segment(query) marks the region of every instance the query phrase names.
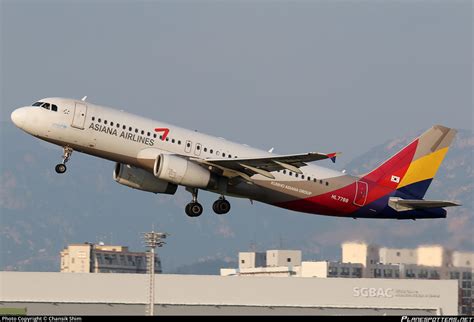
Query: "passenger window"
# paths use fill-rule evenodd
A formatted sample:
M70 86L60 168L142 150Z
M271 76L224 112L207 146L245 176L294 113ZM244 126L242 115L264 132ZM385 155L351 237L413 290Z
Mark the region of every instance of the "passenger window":
M147 136L149 137L150 136L150 132L147 132Z
M167 143L169 140L168 136L166 139Z
M57 106L53 104L52 106L52 110L56 112L57 112L58 108Z
M170 140L173 142L171 143L175 143L175 139Z
M290 171L289 170L289 175L292 176L294 174Z
M229 158L233 157L229 154L228 157Z
M225 153L222 153L222 156L225 157Z
M138 133L139 131L136 127L135 129L135 133Z
M144 135L144 130L141 130L141 134Z
M188 142L186 146L187 146L188 148L192 145Z
M117 128L120 128L120 124L118 122L116 125Z
M131 132L132 131L132 127L129 127L129 131Z
M213 149L210 149L210 153L213 154Z
M299 176L298 173L295 173L295 177L298 177Z
M327 187L329 184L329 182L324 183L326 184Z
M317 183L317 179L315 177L313 180L314 183Z
M204 148L204 152L207 152L207 148L205 146Z
M181 141L179 139L178 141L178 145L181 145Z
M311 179L311 177L308 176L307 179L309 182Z
M110 126L113 126L114 124L114 122L110 122Z
M92 121L96 120L95 119L94 115L93 117L92 115Z
M320 180L320 184L324 183L322 182L324 181Z
M99 117L98 122L99 123L101 123L101 119Z
M107 125L107 120L104 120L104 124Z
M286 170L283 170L283 174L286 174Z
M303 179L306 177L303 175L300 177Z
M162 134L161 136L160 134L159 139L162 140L163 138Z

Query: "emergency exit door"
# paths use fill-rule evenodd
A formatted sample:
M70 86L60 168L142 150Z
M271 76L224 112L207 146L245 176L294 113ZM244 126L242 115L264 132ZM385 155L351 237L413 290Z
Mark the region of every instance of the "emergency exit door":
M364 206L366 202L367 198L368 190L368 184L365 182L361 181L357 181L356 186L356 190L355 195L354 204L358 206Z

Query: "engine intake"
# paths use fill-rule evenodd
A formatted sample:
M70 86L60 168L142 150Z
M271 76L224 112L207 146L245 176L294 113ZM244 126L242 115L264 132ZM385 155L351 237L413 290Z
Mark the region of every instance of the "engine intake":
M213 176L210 171L193 162L179 156L168 154L161 154L156 158L154 165L154 174L157 178L179 185L196 188L208 188L209 186L213 186L215 181Z
M142 169L119 163L117 162L113 173L113 177L115 181L121 184L135 189L156 193L169 194L174 195L177 189L177 185L157 178L150 173Z

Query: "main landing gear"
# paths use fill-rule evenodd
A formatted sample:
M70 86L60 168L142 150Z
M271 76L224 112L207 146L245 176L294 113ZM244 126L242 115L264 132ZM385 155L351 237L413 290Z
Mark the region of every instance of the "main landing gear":
M185 209L185 213L190 217L197 217L201 215L203 211L202 205L197 201L198 189L196 188L186 188L187 191L191 192L192 196L192 201L186 205ZM213 203L213 209L215 213L220 215L225 214L229 212L231 207L229 202L222 196Z
M69 147L65 146L64 148L63 146L63 162L55 166L55 171L59 174L65 173L67 169L66 164L69 160L73 151L73 149Z
M198 189L193 187L190 191L192 195L192 201L186 205L185 209L185 213L190 217L197 217L201 215L203 211L203 208L201 204L197 202Z
M220 198L213 203L213 211L217 214L219 215L228 213L229 212L231 207L229 202L223 197L225 196L221 196Z

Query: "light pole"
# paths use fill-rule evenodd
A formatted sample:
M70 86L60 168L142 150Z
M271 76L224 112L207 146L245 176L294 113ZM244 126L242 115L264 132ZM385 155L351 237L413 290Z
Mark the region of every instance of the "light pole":
M147 265L149 277L149 304L148 311L149 315L154 315L155 290L154 283L155 279L154 275L155 271L155 247L161 247L166 243L161 239L165 239L170 234L166 233L161 233L152 231L150 232L143 233L143 237L146 246L150 248L149 253L149 260Z

